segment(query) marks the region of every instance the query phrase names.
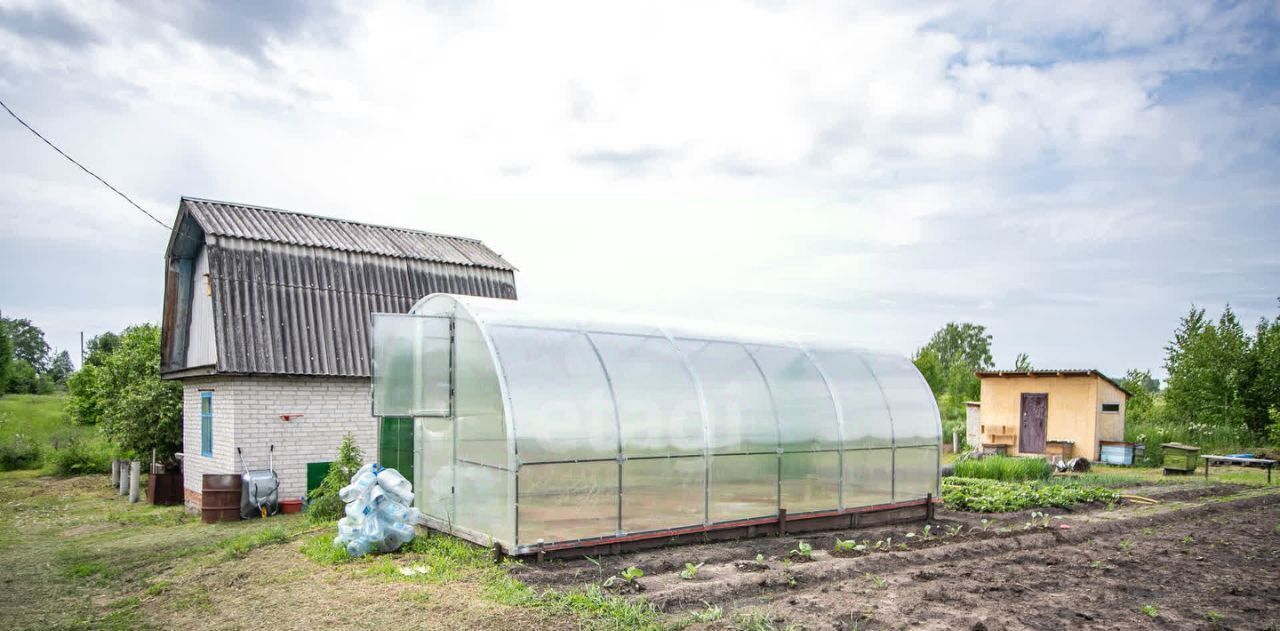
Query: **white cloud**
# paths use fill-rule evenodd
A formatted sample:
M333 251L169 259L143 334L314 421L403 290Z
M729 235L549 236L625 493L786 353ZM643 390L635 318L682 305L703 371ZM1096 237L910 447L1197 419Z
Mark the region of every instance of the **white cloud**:
M155 20L133 5L76 2L65 10L98 35L93 43L74 45L0 29L0 89L42 129L168 218L180 193L216 197L481 237L518 264L523 297L829 330L872 330L878 344L907 351L943 320L975 316L999 328L1027 308L1010 297L1033 286L1026 270L1102 255L1114 274L1124 265L1101 248L1188 241L1207 213L1235 213L1277 196L1261 165L1274 165L1277 108L1226 83L1203 81L1174 99L1164 93L1184 74L1246 69L1260 44L1244 35L1257 11L1129 3L884 5L708 3L653 4L491 2L437 10L415 2L345 3L341 16L267 35L260 56L191 36L171 14ZM19 239L48 238L53 222L75 225L58 239L127 238L136 214L47 157L17 131L0 136L19 151L0 156L0 217ZM1092 285L1056 293L1067 303L1094 305ZM1148 355L1116 362L1152 364L1162 331ZM1245 273L1249 288L1261 282L1257 266ZM1246 221L1276 227L1255 212ZM1065 348L1046 341L1044 354Z

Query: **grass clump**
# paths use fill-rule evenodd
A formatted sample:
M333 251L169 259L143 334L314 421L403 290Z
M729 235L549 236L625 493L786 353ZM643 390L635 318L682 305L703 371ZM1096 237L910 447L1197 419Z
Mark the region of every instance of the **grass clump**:
M1028 457L990 456L982 458L968 458L957 461L954 465L954 473L955 477L987 479L1009 482L1016 482L1032 480L1047 480L1052 474L1054 469L1052 465L1042 458Z
M230 538L219 544L224 551L227 558L231 559L242 558L251 550L264 546L284 543L289 540L289 532L282 526L271 526L256 531L244 533Z
M1068 483L1057 484L1037 481L1017 482L1003 482L995 480L951 477L943 479L942 494L947 509L977 512L1009 512L1032 508L1056 507L1065 508L1077 503L1112 502L1119 500L1119 493L1112 489Z

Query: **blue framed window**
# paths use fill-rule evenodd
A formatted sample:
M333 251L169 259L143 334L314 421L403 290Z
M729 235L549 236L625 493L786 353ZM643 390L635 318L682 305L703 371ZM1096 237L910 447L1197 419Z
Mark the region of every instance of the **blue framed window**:
M213 392L209 391L200 391L201 443L201 455L207 457L211 457L213 444L212 433L212 425L213 419L212 402Z

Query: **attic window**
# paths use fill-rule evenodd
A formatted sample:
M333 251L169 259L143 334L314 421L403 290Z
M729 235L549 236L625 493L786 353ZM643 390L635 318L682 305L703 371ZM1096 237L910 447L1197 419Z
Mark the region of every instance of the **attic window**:
M204 290L207 296L211 296L211 289L210 276L207 272L203 277Z
M1105 413L1118 413L1120 410L1120 403L1102 403L1101 411Z

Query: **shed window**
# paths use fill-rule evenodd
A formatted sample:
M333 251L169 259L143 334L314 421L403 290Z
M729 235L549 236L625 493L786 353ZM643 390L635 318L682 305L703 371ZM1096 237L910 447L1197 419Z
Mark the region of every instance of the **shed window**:
M200 394L201 402L200 406L201 428L201 455L207 457L212 457L212 422L213 418L212 407L212 400L213 392L209 391L202 391Z
M1101 407L1102 411L1103 412L1118 413L1120 410L1120 403L1103 403Z

